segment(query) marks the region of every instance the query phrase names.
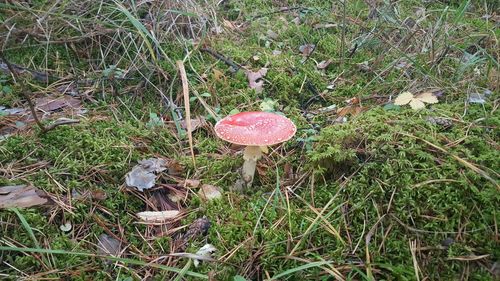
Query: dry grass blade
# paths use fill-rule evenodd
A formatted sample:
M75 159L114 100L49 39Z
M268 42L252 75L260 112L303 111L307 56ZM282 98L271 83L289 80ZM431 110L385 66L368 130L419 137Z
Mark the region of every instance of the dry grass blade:
M181 61L177 61L176 63L180 73L182 84L182 88L183 92L185 109L186 115L186 122L188 138L189 142L193 165L196 167L196 163L195 158L193 146L191 117L190 110L189 89L187 77L184 65L185 64Z
M410 250L412 257L413 264L415 272L415 276L417 281L420 281L419 273L420 269L419 270L418 262L416 256L416 241L413 241L409 240L409 244Z
M426 140L412 135L411 134L401 133L403 135L417 139L422 141L436 149L444 153L449 155L463 165L468 168L477 173L488 180L492 182L497 189L500 190L500 184L483 170L479 168L475 165L460 157L453 154L449 152L445 149Z

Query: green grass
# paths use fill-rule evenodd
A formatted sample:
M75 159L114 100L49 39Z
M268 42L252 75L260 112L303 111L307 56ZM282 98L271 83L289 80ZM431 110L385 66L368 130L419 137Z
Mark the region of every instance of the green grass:
M498 24L483 17L495 9L495 1L433 1L424 5L421 1L380 2L378 18L368 19L369 9L364 1L348 1L344 20L341 2L312 1L227 1L215 9L219 26L225 19L241 27L214 35L215 18L206 7L207 26L202 26L198 12L184 7L170 7L169 12L192 20L190 26L175 25L167 32L149 33L150 23L144 16L159 7L142 5L132 9L127 3L89 4L89 13L71 14L76 2L67 1L46 19L53 39L81 36L96 28L124 29L120 32L66 44L42 44L30 36L21 44L10 38L4 52L11 62L35 69L90 78L90 83L82 86L91 94L84 106L89 110L80 124L59 127L43 134L35 127L0 141L0 185L29 183L63 201L73 192L102 191L107 199L72 200L69 209L57 205L0 212L0 276L9 280L30 276L76 280L139 280L147 275L156 280L198 280L213 274L217 280L230 280L239 275L251 280L334 280L335 276L347 280L417 280L410 242L415 240L419 279L438 280L496 280L490 269L500 258L498 238L499 175L498 128ZM124 187L124 175L141 159L158 156L176 160L184 166L181 176L221 187L225 194L219 201L203 202L193 189L183 207L188 213L179 225L186 225L205 215L212 223L207 235L190 240L186 252L194 253L207 242L215 245L217 262L203 263L196 269L188 258L157 259L168 255L176 236L155 236L153 227L137 223L134 213L146 210L145 202ZM231 192L244 159L213 134L211 127L215 122L208 110L224 116L235 110L258 110L265 99L276 101L276 110L285 114L298 125L297 136L262 159L252 192L245 194ZM183 112L179 79L173 61L184 59L191 90L203 95L206 102L190 101L192 116L204 116L211 125L193 132L197 166L192 163L186 136L175 129L173 111L165 107L161 95L171 98ZM407 107L386 107L402 91L416 93L438 88L443 93L438 103L416 112ZM31 6L23 8L0 4L0 23L15 21L20 27L31 27L33 15L45 12L53 5L36 0ZM243 69L233 74L226 64L199 50L201 46L213 49L251 71L269 67L262 93L250 89ZM96 253L97 236L112 233L127 242L123 257L104 257ZM360 98L365 111L340 124L335 113L321 113L318 109L334 104L341 109L352 96ZM17 85L8 78L13 94L0 94L0 105L11 107L26 106ZM493 92L484 105L465 103L469 94L486 90ZM103 78L103 72L114 64L125 71L126 75L118 79ZM317 44L315 50L305 62L298 48L304 44ZM453 122L449 128L429 123L428 117L440 117ZM172 123L149 127L151 112ZM32 81L33 96L54 87ZM325 71L318 71L315 63L329 59L333 61ZM191 39L189 28L204 30L204 37ZM70 220L74 230L64 234L58 227ZM342 54L342 24L345 19L345 47ZM413 29L404 23L409 17L418 23ZM324 23L337 23L337 27L313 28ZM66 31L59 28L69 22L73 28ZM279 35L269 39L268 29ZM300 7L292 10L278 11L283 7ZM164 178L163 183L174 183L172 179ZM0 26L2 36L9 31ZM467 61L467 53L476 57ZM326 90L333 82L335 89Z

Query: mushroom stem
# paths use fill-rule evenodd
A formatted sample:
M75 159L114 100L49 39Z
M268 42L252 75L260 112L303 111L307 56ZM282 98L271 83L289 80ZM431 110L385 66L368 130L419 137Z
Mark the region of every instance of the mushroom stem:
M261 147L257 146L247 146L244 151L244 153L243 157L245 161L243 165L242 172L242 178L244 182L246 188L250 188L252 185L256 168L256 162L261 158L262 154L262 152Z

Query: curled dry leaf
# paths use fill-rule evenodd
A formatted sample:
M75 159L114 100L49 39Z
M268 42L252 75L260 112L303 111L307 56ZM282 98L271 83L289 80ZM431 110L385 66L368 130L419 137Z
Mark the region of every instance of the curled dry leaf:
M268 68L262 68L256 72L251 71L247 71L246 74L249 81L249 87L253 89L255 89L255 91L259 93L262 92L264 82L263 77L267 74Z
M324 70L325 69L331 64L332 60L330 59L326 60L324 60L320 62L317 64L317 68L320 70Z
M200 189L198 193L199 196L204 200L210 201L211 200L217 199L222 197L222 191L219 187L207 184L203 184Z
M167 220L176 218L179 214L180 212L177 210L170 210L166 211L148 211L140 212L136 214L141 220L148 222L162 222Z
M299 47L299 51L301 52L304 57L308 57L314 50L316 46L313 44L304 44Z
M149 159L141 160L138 165L134 166L132 170L126 175L126 185L130 187L135 187L141 191L152 188L155 184L156 180L156 174L163 171L167 169L166 165L167 163L164 159L156 158L151 158Z
M355 105L351 105L337 109L337 116L338 118L342 118L348 115L350 115L354 116L359 114L363 111L363 107Z
M65 108L76 109L80 109L81 105L81 101L68 95L64 95L56 98L50 97L43 97L35 99L35 108L41 111L46 112L59 110Z
M198 129L199 128L206 126L207 123L206 122L204 117L203 116L199 116L195 118L191 118L191 131L194 131ZM181 127L186 130L187 130L187 122L186 120L182 120L181 123Z
M43 197L45 193L32 186L20 185L15 186L8 186L0 187L0 209L15 208L26 208L47 203L47 199Z

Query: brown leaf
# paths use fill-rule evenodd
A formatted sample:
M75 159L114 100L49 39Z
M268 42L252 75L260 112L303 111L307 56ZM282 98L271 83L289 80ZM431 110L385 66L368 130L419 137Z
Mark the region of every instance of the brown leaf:
M308 57L314 50L316 46L313 44L304 44L299 47L299 51L301 52L304 57Z
M350 105L345 107L337 109L337 116L339 117L343 117L347 115L351 115L353 116L357 115L363 111L363 107L354 105Z
M207 123L206 122L204 117L203 116L199 116L195 118L190 120L191 122L191 131L194 131L198 129L199 128L206 126ZM182 128L187 130L187 122L186 120L182 120L181 122L181 126Z
M0 187L0 209L12 208L14 207L21 208L25 208L43 204L47 203L47 199L42 197L45 193L32 186L20 185L15 186L8 186Z
M333 60L330 59L322 61L317 64L317 68L320 70L326 69L331 63L332 61Z
M253 89L255 89L255 91L259 93L262 92L264 82L263 77L267 74L268 68L262 68L256 72L251 71L247 71L246 74L249 81L249 87Z
M55 111L64 108L68 107L74 109L80 109L81 105L81 101L77 99L69 96L64 95L56 98L50 97L43 97L35 99L35 108L41 111L46 112Z
M200 180L192 179L187 179L180 183L180 184L186 187L191 188L197 188L200 184Z
M176 176L183 174L184 168L178 161L173 159L169 159L167 165L168 169L167 170L168 174Z

